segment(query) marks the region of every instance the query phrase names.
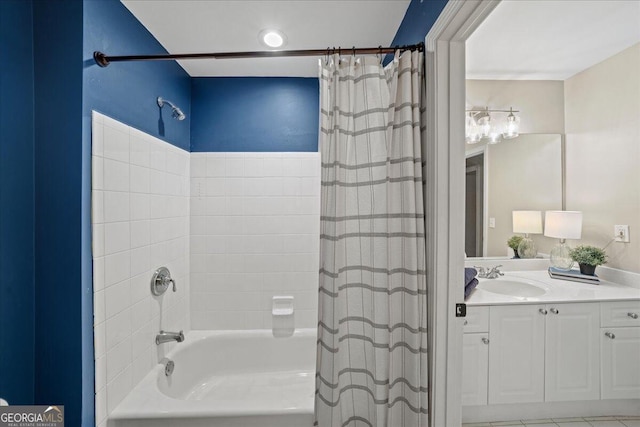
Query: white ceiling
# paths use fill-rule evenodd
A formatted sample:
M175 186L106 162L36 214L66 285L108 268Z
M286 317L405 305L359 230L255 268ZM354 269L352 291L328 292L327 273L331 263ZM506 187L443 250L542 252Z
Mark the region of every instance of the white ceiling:
M391 43L411 0L340 0L232 1L204 0L120 0L170 53L218 52L239 51L259 51L267 49L257 40L260 30L275 28L285 33L289 42L282 49L323 49L329 46L346 48L387 46ZM180 65L192 76L284 76L317 77L317 58L311 57L291 58L195 60L179 61Z
M503 0L467 41L467 79L528 80L564 80L640 41L640 0Z

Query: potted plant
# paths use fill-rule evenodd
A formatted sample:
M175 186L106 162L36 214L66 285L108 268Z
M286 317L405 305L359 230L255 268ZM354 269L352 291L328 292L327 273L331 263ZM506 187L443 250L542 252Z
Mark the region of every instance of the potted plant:
M607 256L604 250L597 247L586 245L580 245L570 250L569 254L572 259L579 264L580 270L581 273L587 275L594 275L596 267L607 262Z
M513 249L515 255L514 258L520 258L517 249L523 238L524 237L517 235L515 235L508 239L507 244L511 249Z

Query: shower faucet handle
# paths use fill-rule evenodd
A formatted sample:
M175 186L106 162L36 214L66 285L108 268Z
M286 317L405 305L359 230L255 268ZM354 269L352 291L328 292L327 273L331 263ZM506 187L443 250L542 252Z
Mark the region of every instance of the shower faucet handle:
M177 290L176 284L169 271L166 267L159 267L154 273L151 280L151 288L152 294L156 296L160 296L165 293L172 283L172 289L175 293Z

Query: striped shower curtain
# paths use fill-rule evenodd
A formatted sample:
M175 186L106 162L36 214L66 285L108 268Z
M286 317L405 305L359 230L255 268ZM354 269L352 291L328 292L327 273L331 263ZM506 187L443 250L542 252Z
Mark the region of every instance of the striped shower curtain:
M315 414L315 426L406 427L428 426L425 247L421 139L421 106L424 92L423 53L407 51L383 69L375 57L334 57L320 66L321 116L320 147L322 161L320 279Z

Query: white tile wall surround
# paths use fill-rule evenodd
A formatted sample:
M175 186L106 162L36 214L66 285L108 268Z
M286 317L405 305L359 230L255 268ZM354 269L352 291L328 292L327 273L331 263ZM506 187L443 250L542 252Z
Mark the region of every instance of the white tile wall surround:
M193 329L252 329L271 328L271 298L277 295L294 295L295 327L315 327L317 322L318 265L319 261L320 167L319 153L191 153L191 160L191 310L191 325Z
M190 331L189 216L190 166L189 153L94 111L92 119L92 195L94 311L96 425L104 425L107 416L129 392L152 368L162 353L157 351L154 338L159 329ZM175 294L169 291L162 297L153 297L150 292L150 281L153 271L163 265L168 267L177 283L178 290ZM175 344L162 344L167 351Z

